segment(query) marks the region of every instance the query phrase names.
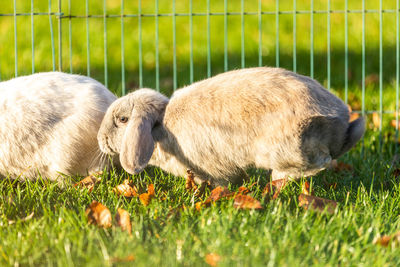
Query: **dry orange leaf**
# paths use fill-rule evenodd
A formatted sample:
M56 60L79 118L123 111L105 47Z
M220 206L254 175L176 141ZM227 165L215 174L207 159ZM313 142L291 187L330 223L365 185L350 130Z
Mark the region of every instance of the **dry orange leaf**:
M227 189L229 188L219 186L217 187L211 191L211 194L208 199L212 200L213 201L217 201L222 198L227 197L231 197L235 194Z
M186 180L185 187L188 191L192 191L197 189L197 186L194 180L194 175L192 171L191 170L187 170L187 175Z
M272 199L276 199L278 196L280 192L286 185L288 180L286 179L277 179L279 180L275 180L267 184L264 189L262 194L264 198L264 196L272 194L273 195Z
M114 263L126 262L130 262L135 260L135 257L133 255L129 255L126 257L121 258L119 257L115 257L111 259L111 262Z
M148 206L152 198L149 194L150 193L142 193L144 194L140 194L139 198L141 202L144 206Z
M100 182L101 178L96 177L95 174L93 174L86 177L77 183L74 184L74 187L80 187L87 188L90 193L93 190L95 185L99 182Z
M306 195L313 195L313 193L310 188L310 184L307 182L309 181L305 181L302 186L302 193Z
M149 187L148 188L147 193L143 193L139 195L139 198L141 202L144 206L148 206L150 202L155 196L155 191L154 186L155 185L151 184L147 186Z
M339 162L335 159L331 161L331 165L330 168L337 172L348 171L348 172L353 170L353 169L352 165L344 163L345 162Z
M389 236L387 235L385 235L379 238L374 241L374 244L377 244L386 247L392 242L396 242L396 244L400 243L400 232L398 232L394 234Z
M147 190L149 195L152 197L155 197L155 193L154 184L150 184L149 186L148 184L148 190Z
M87 215L89 224L93 224L96 225L100 227L107 228L111 227L112 218L109 209L100 203L94 200L85 211L86 215Z
M261 203L257 200L251 197L252 196L238 194L238 195L235 196L234 203L234 207L240 209L262 209Z
M219 261L221 260L221 257L217 254L214 253L210 253L206 255L205 260L206 263L213 267L217 266Z
M322 212L325 210L329 213L333 214L337 205L337 203L336 202L331 200L318 197L304 194L300 194L298 198L299 202L299 206L304 208L305 209L309 209L317 211Z
M129 179L125 179L122 184L116 186L113 190L113 191L119 195L122 195L126 197L134 197L138 196L137 190L135 186L130 183Z
M131 235L132 228L131 227L130 215L126 210L119 208L118 207L117 213L115 218L118 225L119 226L121 227L122 231L126 231Z
M243 186L242 186L238 188L238 193L244 195L248 194L250 191L249 189Z
M396 128L397 124L396 120L391 120L391 126L395 128ZM399 128L400 126L400 121L399 123Z
M372 115L372 121L375 128L379 128L380 127L381 119L378 113L377 112L373 112Z

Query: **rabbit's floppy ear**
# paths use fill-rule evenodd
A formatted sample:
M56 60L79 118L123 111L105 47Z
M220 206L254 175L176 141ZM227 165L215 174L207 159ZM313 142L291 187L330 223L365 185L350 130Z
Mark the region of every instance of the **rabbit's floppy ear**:
M151 133L153 122L152 118L137 116L138 115L131 117L124 134L120 154L120 159L122 166L128 173L132 174L136 174L142 171L147 165L152 155L154 148L154 141Z

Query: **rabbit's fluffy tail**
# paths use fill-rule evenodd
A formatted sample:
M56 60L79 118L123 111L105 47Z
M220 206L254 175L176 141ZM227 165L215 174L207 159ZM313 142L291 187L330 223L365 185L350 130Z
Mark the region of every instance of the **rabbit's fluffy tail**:
M361 117L356 120L352 121L349 125L348 129L347 129L345 141L342 147L340 154L343 154L349 150L360 140L364 133L365 129L365 118Z

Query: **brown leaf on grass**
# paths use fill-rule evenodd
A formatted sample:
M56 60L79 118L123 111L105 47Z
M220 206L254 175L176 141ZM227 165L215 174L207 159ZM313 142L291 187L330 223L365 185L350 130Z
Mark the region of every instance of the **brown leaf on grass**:
M199 201L201 202L196 202L195 204L195 208L198 212L199 211L204 207L209 207L211 205L212 201L209 197L208 199L203 202Z
M127 231L131 236L131 230L132 232L131 225L130 215L126 210L119 208L118 207L117 213L115 217L117 224L121 227L122 231Z
M316 211L322 212L326 210L328 213L333 214L337 205L338 204L334 201L314 196L307 195L303 194L300 194L298 198L299 202L299 206L305 208L303 209L308 209Z
M390 123L392 127L396 128L397 127L397 123L396 120L391 120L391 123ZM399 125L400 128L400 122L398 123Z
M258 183L256 182L254 182L254 183L247 187L241 186L238 188L238 192L237 193L245 195L249 193L253 187L254 186Z
M302 186L302 193L306 195L313 195L313 191L311 190L310 185L308 182L309 181L305 181Z
M217 266L219 262L221 259L221 258L218 254L214 253L211 253L207 254L205 258L205 262L209 265L213 267Z
M155 197L155 193L154 184L150 184L149 186L148 184L148 190L147 190L149 195L152 197Z
M334 170L336 172L341 172L345 171L349 172L353 170L353 169L352 165L344 163L345 162L339 162L335 159L331 161L330 169Z
M384 247L387 247L390 243L395 242L395 243L397 246L400 242L400 232L398 232L394 234L389 236L387 235L385 235L379 238L374 241L374 244L376 244L380 245Z
M194 175L192 171L191 170L187 170L187 173L185 186L186 190L191 191L193 191L197 189L197 186L194 180Z
M74 187L78 187L87 188L89 192L93 192L91 191L93 190L95 185L100 182L101 178L98 177L96 177L102 173L95 173L97 174L92 174L86 177L77 183L74 184Z
M243 186L242 186L238 188L238 193L244 195L248 194L250 191L249 189Z
M151 184L147 186L149 187L148 188L147 193L143 193L139 195L139 198L141 202L144 206L148 206L151 201L155 196L155 191L154 186L155 185Z
M116 186L113 190L113 191L119 195L122 195L126 197L137 197L138 195L136 187L128 180L130 179L125 179L122 184Z
M238 194L235 197L233 206L238 209L262 209L261 203L257 200L251 197L252 196Z
M139 198L141 202L144 206L148 206L152 198L149 193L142 193L144 194L141 194L140 193Z
M128 256L120 258L121 257L115 257L111 258L111 262L114 263L130 262L134 261L135 259L136 258L132 255L128 255Z
M213 201L217 201L222 198L228 198L233 196L234 194L234 192L229 191L228 188L219 186L217 187L211 191L211 194L208 199L212 200Z
M268 183L265 187L262 194L263 197L272 195L272 199L276 199L279 195L280 191L286 186L288 180L286 179L279 179Z
M109 209L100 203L94 200L85 211L86 215L87 215L89 224L93 224L96 225L100 227L107 228L111 227L112 218Z
M372 121L375 128L379 128L381 123L381 119L378 113L377 112L373 112L372 115Z

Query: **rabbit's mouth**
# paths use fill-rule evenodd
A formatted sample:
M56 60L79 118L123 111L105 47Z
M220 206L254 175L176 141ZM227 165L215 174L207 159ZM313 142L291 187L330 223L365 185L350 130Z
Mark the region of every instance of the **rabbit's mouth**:
M102 152L112 156L117 154L117 152L113 149L112 148L109 144L108 142L108 138L106 137L104 138L102 138L99 143L99 146Z

